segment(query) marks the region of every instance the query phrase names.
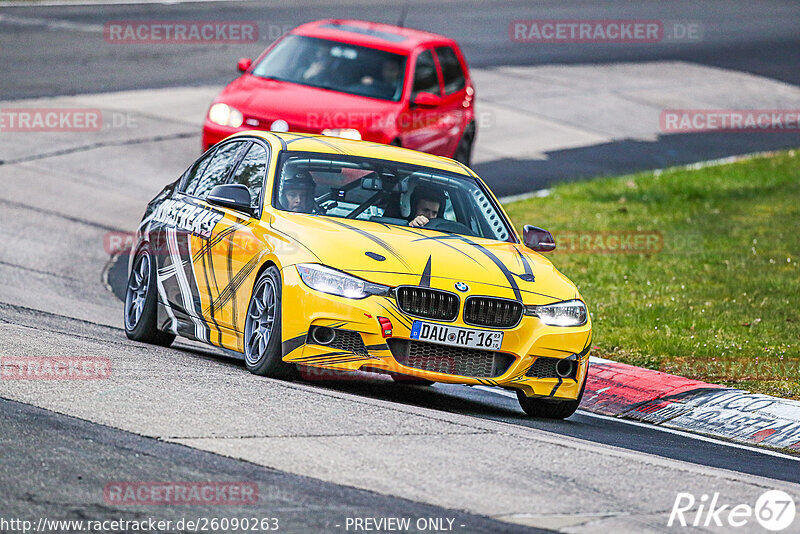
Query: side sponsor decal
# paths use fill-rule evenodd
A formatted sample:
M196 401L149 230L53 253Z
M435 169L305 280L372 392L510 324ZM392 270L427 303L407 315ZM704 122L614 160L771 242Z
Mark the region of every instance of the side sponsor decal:
M204 207L190 204L179 199L167 199L154 210L151 221L164 224L169 227L204 238L210 237L215 225L224 217L221 212L210 210Z
M197 293L193 265L189 262L183 262L180 255L181 246L191 254L191 243L190 236L185 234L180 237L187 240L185 245L179 245L177 232L174 227L166 227L166 238L171 264L159 270L158 277L161 283L174 276L179 290L182 306L194 325L194 337L201 340L208 341L208 330L207 325L196 306L194 297ZM193 289L190 285L186 270L187 266L195 285Z

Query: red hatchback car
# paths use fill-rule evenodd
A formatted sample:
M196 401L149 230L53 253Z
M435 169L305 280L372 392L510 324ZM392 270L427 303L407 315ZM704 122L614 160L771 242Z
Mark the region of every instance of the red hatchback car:
M476 132L474 116L474 90L465 60L456 42L443 36L396 26L353 20L322 20L299 26L274 43L257 60L241 59L238 66L243 73L220 93L210 107L203 127L203 148L208 148L237 131L255 129L321 134L397 145L456 159L468 165Z

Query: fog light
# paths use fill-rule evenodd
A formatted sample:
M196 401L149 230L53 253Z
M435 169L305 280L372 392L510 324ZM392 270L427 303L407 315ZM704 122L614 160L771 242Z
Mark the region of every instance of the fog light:
M331 343L335 338L335 332L332 328L326 327L314 327L311 333L312 340L316 343L322 345L327 345Z
M563 378L567 378L572 374L574 367L574 362L571 360L564 359L559 361L556 365L556 373L559 377Z

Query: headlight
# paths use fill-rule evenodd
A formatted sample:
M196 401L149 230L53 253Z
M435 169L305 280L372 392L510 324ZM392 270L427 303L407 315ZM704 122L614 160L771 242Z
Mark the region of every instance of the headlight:
M538 317L545 325L567 327L584 325L587 321L587 310L585 304L579 300L570 300L547 305L537 306L531 305L525 307L525 314Z
M323 135L355 140L361 140L362 138L359 130L355 129L345 129L336 128L332 129L324 129L322 132Z
M297 268L303 282L312 289L322 292L353 299L362 299L370 295L388 295L389 287L379 284L375 284L319 264L298 264Z
M238 128L243 124L243 116L241 112L234 108L223 103L216 103L211 106L208 113L208 117L210 121L220 125Z

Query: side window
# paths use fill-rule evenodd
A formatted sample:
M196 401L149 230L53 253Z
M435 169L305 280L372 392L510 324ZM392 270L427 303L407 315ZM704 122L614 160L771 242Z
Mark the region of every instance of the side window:
M204 199L210 190L217 185L225 183L228 175L232 167L236 162L238 152L250 142L248 141L240 141L225 144L219 147L212 157L199 180L196 180L196 186L192 189L187 188L185 193Z
M213 155L215 151L211 151L206 156L194 163L190 169L186 171L181 183L180 191L185 192L191 192L196 186L197 182L202 175L204 170L210 159Z
M444 82L444 89L446 94L451 94L465 88L465 77L459 60L452 48L448 46L436 47L436 51L442 71Z
M424 50L418 57L415 64L414 79L412 93L415 94L422 92L428 92L436 95L440 95L438 75L431 50Z
M237 168L232 178L231 183L244 185L248 187L251 197L251 207L255 208L259 207L265 178L267 162L267 150L261 145L255 142L249 150Z

